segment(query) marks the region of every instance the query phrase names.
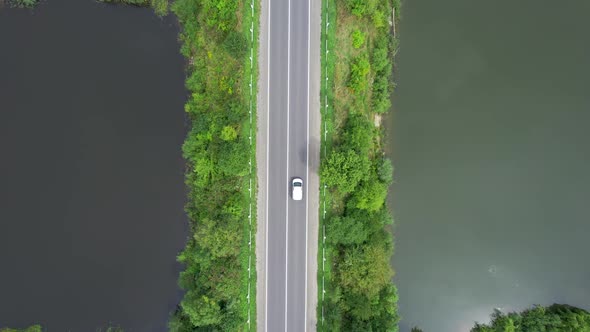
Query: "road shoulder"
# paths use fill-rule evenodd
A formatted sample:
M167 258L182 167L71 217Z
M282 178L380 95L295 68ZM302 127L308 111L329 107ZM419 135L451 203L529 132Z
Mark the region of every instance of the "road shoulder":
M266 249L267 219L266 221L267 201L267 140L268 130L267 126L268 120L268 43L269 33L268 24L269 0L261 0L260 5L261 11L259 16L260 20L259 35L258 70L259 68L257 87L258 85L257 105L256 114L257 118L256 157L258 185L257 192L257 212L256 251L257 291L256 295L257 303L257 325L259 331L265 331L266 327L266 262L267 256Z
M321 122L320 105L320 81L321 69L320 60L321 10L322 0L310 0L310 40L309 45L310 49L309 90L309 101L310 105L309 120L309 161L310 165L309 182L309 196L307 240L307 294L307 331L316 331L317 317L318 289L317 277L318 269L318 263L317 258L318 253L319 201L320 196L319 179L320 145L321 140L320 133Z

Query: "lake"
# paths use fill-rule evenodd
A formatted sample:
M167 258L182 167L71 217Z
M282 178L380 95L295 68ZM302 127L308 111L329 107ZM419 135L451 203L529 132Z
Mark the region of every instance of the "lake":
M401 331L408 331L414 324L430 332L468 331L475 321L486 322L495 307L504 311L521 310L534 304L566 303L590 310L590 266L588 262L590 225L588 202L590 195L590 98L588 80L590 76L589 3L585 1L543 2L528 0L516 1L405 1L400 26L401 48L397 58L396 80L398 85L394 98L394 114L389 119L388 143L397 170L391 200L395 214L396 253L393 260L400 297Z
M394 113L387 124L391 130L388 139L396 170L391 199L395 216L396 251L393 261L400 298L401 332L417 325L428 332L449 332L468 331L475 321L486 322L495 307L503 311L521 310L534 304L566 303L590 310L590 240L590 220L588 206L590 194L590 98L588 79L590 75L589 2L580 0L559 2L446 0L413 1L404 1L400 27L401 48L397 60Z
M92 331L116 323L128 331L164 331L169 314L179 302L182 294L176 283L180 269L175 257L186 241L188 226L183 208L185 202L184 169L181 147L187 128L183 106L186 96L184 85L184 58L179 54L178 27L172 16L161 20L148 9L107 5L90 0L47 0L32 10L0 8L0 222L0 326L23 327L37 322L50 331Z

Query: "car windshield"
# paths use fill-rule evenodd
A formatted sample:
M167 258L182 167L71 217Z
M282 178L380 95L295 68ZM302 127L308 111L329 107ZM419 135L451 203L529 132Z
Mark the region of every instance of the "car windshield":
M301 187L302 185L302 183L300 182L295 182L293 185L296 187Z

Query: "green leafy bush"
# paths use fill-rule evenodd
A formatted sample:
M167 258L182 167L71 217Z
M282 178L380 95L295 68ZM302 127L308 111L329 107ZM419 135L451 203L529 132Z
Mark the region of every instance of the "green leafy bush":
M387 195L387 184L382 182L375 178L371 177L367 180L363 181L353 193L349 201L355 208L370 211L376 211L382 208Z
M368 75L370 71L370 64L367 57L364 55L356 57L351 64L349 83L348 84L349 88L355 92L361 92L367 90L368 84Z
M349 193L353 191L357 185L366 174L370 165L366 156L361 156L350 149L346 151L336 151L332 153L322 165L321 176L325 183L329 186L333 186L342 193Z
M342 134L342 141L341 145L342 149L349 149L354 151L361 155L367 155L373 149L373 140L375 136L375 129L374 124L370 122L368 118L364 115L359 113L354 113L349 115Z
M215 27L221 31L228 31L236 26L236 13L239 2L234 0L202 0L201 2L203 9L205 19L209 27Z
M363 46L365 42L365 36L362 31L361 31L357 29L355 30L354 30L351 36L352 40L352 43L353 47L357 49Z
M228 34L223 43L223 47L235 58L243 58L247 53L249 49L248 44L246 37L242 34L235 31L228 33Z
M393 182L394 168L392 163L390 159L388 158L382 158L378 168L378 175L380 180L389 185Z
M164 16L168 14L168 7L169 5L168 0L150 0L151 7L153 8L157 15Z
M368 236L369 230L364 223L365 220L358 220L355 218L350 216L346 217L335 216L329 219L328 219L326 232L331 235L327 240L335 244L341 244L345 245L358 244L365 242Z
M371 15L374 11L378 0L346 0L346 4L352 14L360 18L366 15Z
M227 141L232 141L236 139L237 137L237 133L234 127L230 126L224 126L222 130L220 136L222 140Z

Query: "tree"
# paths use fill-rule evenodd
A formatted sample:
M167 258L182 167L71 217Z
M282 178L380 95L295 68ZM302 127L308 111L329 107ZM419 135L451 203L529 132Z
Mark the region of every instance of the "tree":
M222 208L222 211L228 219L235 222L239 222L241 218L245 218L244 213L246 203L244 197L242 193L237 191L230 194Z
M219 257L238 256L241 247L238 244L242 235L240 231L241 227L240 223L214 220L210 219L203 219L200 224L194 235L195 239L200 246L207 249L210 253L212 257L219 258Z
M352 217L342 217L336 216L328 219L327 227L326 231L329 235L328 240L333 243L347 245L363 243L367 238L368 234L368 228L364 220L357 220Z
M361 156L353 151L349 150L345 151L334 151L322 165L321 175L326 184L330 186L335 186L341 193L348 193L352 192L360 181L368 171L370 165L366 156Z
M369 298L375 297L383 287L390 283L392 272L388 263L389 256L385 248L376 246L365 246L363 247L358 247L347 250L342 261L338 267L339 275L339 281L343 288L353 294L366 296Z
M519 312L513 312L505 314L498 310L491 314L491 320L489 324L484 324L476 323L470 332L535 332L539 331L572 332L590 332L590 313L582 309L566 305L558 304L554 304L548 307L538 306Z
M208 297L204 295L199 294L194 291L188 291L185 295L180 305L194 327L204 327L210 325L215 325L220 323L222 318L221 310L219 304Z
M391 283L389 283L380 291L379 298L380 299L373 304L373 311L375 312L372 326L374 331L398 332L398 323L400 319L399 315L397 313L397 306L398 296L396 287Z
M374 136L374 126L365 115L358 113L352 113L347 119L342 135L342 139L341 148L353 150L362 155L367 155L371 149Z
M248 172L248 165L250 153L250 148L245 142L239 141L234 142L226 142L221 144L220 151L218 154L218 168L225 174L231 176L245 176Z
M383 205L387 195L387 184L382 182L375 178L372 177L365 181L362 181L357 190L354 191L350 200L350 204L359 209L370 211L378 211Z

